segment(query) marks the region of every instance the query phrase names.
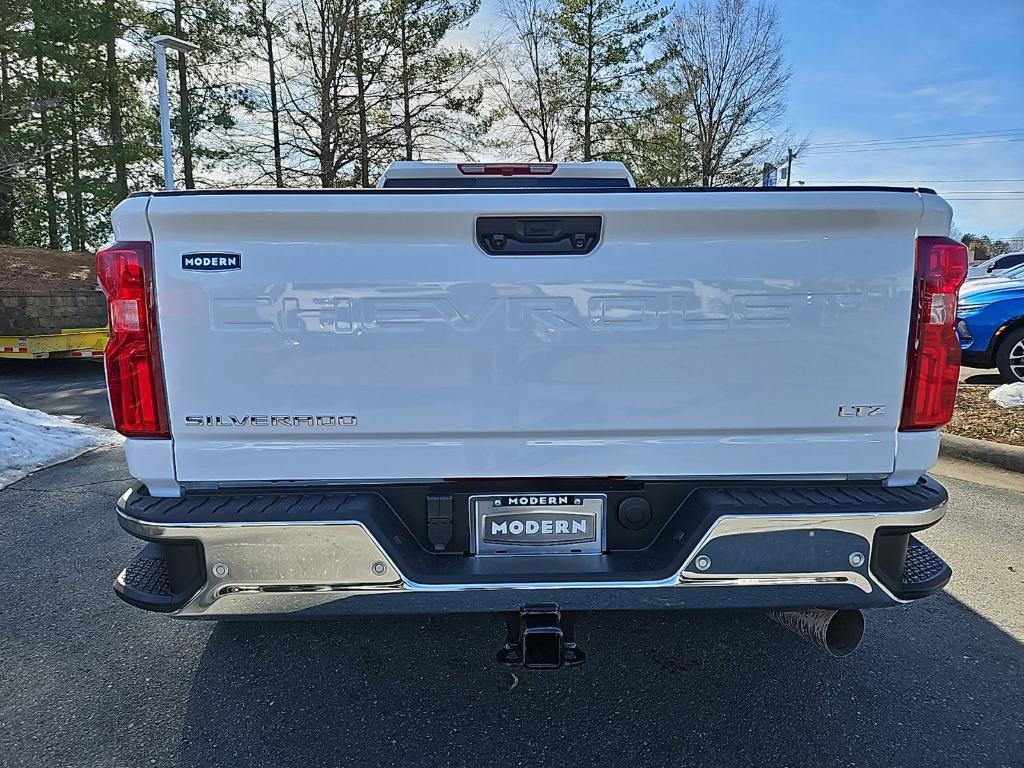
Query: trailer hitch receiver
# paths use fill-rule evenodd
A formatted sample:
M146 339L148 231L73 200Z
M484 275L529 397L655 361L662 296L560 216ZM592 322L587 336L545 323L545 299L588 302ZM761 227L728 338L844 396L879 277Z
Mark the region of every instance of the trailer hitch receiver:
M518 613L503 614L507 628L506 642L496 656L500 663L511 666L522 666L528 669L557 669L564 665L577 665L583 663L586 656L573 640L575 616L569 613L563 614L555 603L523 606Z

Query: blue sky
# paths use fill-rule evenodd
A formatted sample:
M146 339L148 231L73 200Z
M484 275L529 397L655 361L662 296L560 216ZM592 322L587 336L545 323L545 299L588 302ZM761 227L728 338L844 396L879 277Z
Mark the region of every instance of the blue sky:
M913 183L932 187L951 200L959 228L1003 238L1024 229L1024 194L985 195L982 191L1024 191L1024 0L976 0L967 3L950 0L780 0L778 6L786 37L785 50L793 71L787 119L796 135L822 143L984 131L1021 130L1016 141L1003 141L998 135L970 140L972 144L888 151L863 151L808 155L795 163L794 180ZM932 181L932 180L1019 179L1013 182ZM959 136L934 141L936 145L965 141ZM1005 198L981 201L955 198Z
M795 163L793 179L814 182L917 184L934 188L948 198L955 209L955 223L960 229L1004 238L1024 229L1024 194L982 194L991 191L1024 191L1024 0L776 0L785 37L784 52L793 72L786 120L796 137L826 143L1019 129L1016 142L997 135L972 139L969 146L962 136L930 143L959 145L885 151L866 151L807 154ZM458 37L467 42L495 23L495 0L483 0L481 12L472 26ZM1015 179L1020 181L943 181L942 180Z

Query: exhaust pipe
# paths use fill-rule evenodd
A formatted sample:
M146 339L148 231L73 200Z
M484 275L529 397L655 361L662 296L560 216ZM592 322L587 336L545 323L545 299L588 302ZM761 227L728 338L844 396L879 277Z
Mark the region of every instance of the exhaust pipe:
M816 609L807 611L779 612L768 612L767 616L773 621L790 630L804 639L825 650L834 657L842 657L850 654L859 646L864 634L864 617L862 611L853 609L835 610Z

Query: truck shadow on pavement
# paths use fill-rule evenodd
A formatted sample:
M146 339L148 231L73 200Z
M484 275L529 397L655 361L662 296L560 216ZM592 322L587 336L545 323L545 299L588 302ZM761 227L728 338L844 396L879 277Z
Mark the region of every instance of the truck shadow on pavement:
M548 673L508 670L493 661L504 630L496 616L370 618L302 623L221 623L213 630L193 680L184 727L180 765L250 766L329 765L652 765L1022 765L1024 646L946 594L911 606L869 613L866 641L853 656L834 660L757 614L595 613L581 615L576 637L590 656L585 666Z
M999 385L1005 383L997 370L996 372L972 373L962 378L962 381L967 384L978 385Z

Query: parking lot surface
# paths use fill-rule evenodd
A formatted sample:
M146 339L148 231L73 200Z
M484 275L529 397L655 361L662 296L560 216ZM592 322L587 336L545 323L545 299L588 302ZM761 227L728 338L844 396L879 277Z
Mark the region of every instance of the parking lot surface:
M38 409L56 415L77 417L83 423L113 428L107 398L102 358L80 359L0 360L0 395L24 407Z
M7 766L435 766L439 765L822 766L1024 766L1024 522L1024 495L948 479L951 501L945 521L923 536L957 572L946 593L906 607L868 613L866 642L850 658L832 659L757 614L587 614L580 618L578 639L590 657L584 666L553 673L510 672L493 661L504 631L498 619L486 616L358 619L304 623L210 623L177 621L126 606L111 593L111 580L139 545L116 526L112 505L129 480L120 450L110 449L38 473L0 493L0 556L6 597L0 619L0 765Z

